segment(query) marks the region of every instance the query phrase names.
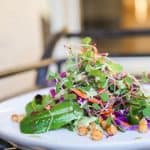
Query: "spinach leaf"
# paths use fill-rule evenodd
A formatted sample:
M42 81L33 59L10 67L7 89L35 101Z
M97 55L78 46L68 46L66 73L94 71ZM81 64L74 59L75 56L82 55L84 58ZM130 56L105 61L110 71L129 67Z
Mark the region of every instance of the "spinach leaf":
M20 126L21 132L29 134L30 133L41 133L60 128L70 123L71 121L80 119L82 117L83 113L83 111L82 111L77 103L71 101L67 101L58 104L54 107L51 110L47 111L44 110L40 112L33 115L29 115L27 116L21 121Z
M147 106L144 110L143 108L143 113L144 117L150 117L150 106Z
M32 101L27 104L25 110L26 108L26 112L28 116L29 115L33 112L37 112L43 110L43 106L39 104L36 104L35 100Z
M139 123L139 117L137 115L133 115L131 114L127 116L127 118L130 124L135 125Z
M34 99L26 105L26 111L27 115L29 115L33 112L37 112L42 111L45 107L46 106L49 104L51 104L52 107L55 103L55 102L51 97L49 94L47 95L42 95L40 100L40 104L39 101L37 104L37 98L36 100L37 96L34 98L36 99Z
M135 106L133 106L130 108L129 115L128 113L127 118L130 124L134 125L138 124L142 116L141 117L141 112L138 110L140 110L139 107Z

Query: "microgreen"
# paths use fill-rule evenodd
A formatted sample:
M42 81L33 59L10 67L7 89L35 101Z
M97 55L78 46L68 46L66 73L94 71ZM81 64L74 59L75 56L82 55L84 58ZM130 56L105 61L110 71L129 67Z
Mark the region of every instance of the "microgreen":
M119 72L123 71L123 67L119 64L111 62L108 64L108 66L110 69L111 70L114 72L118 73Z
M82 43L85 44L89 44L93 41L92 40L90 37L86 37L82 39Z
M100 106L99 105L94 103L93 105L92 103L92 107L96 110L100 110Z
M111 125L112 121L112 117L111 116L107 118L106 121L106 125L109 126Z
M107 102L109 99L109 95L107 93L103 93L99 95L101 96L99 97L103 100L101 101Z

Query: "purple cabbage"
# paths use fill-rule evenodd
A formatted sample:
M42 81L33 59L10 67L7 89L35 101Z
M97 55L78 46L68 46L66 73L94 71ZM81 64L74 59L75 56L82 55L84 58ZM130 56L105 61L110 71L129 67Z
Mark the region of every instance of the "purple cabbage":
M54 87L56 85L57 81L58 80L54 79L50 81L48 79L47 82L46 82L48 87Z
M64 97L62 95L59 100L59 102L63 102L64 101Z
M50 89L50 93L53 99L54 97L55 99L56 94L56 90L54 89Z
M88 102L84 99L80 97L78 97L77 102L82 106Z
M60 75L61 78L65 78L67 75L67 73L65 72L61 72Z
M117 118L122 121L128 122L126 121L128 121L126 115L127 115L127 111L125 110L121 110L119 111L118 111L114 113L116 117Z
M120 121L117 117L116 119L114 119L116 125L125 130L131 130L129 131L137 130L138 129L138 125L131 125L128 127L122 125L121 120ZM148 127L150 130L150 123L148 121Z
M130 128L130 126L128 127L122 125L122 121L120 119L116 118L114 120L115 124L124 130L129 130Z

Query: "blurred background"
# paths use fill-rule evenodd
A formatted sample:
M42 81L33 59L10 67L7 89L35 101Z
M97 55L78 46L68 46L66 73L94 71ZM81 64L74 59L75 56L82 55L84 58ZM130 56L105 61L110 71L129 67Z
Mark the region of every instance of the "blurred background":
M89 32L93 38L99 49L99 51L107 52L126 67L124 68L132 73L142 72L149 69L150 65L150 33L148 33L150 26L150 0L10 0L0 0L0 73L4 72L5 70L19 67L37 62L46 55L53 58L58 59L64 58L66 54L65 52L64 45L70 43L80 43L80 36L74 36L70 37L63 36L57 39L55 35L59 33L67 32L68 33L84 33ZM0 98L1 100L24 91L29 91L37 88L36 82L37 75L37 71L31 71L23 73L1 79L0 80ZM135 36L126 36L122 38L115 38L111 35L112 31L122 34L122 30L128 31L144 31L147 30L142 36L136 36L136 32L134 32ZM98 38L97 34L101 34L105 37ZM107 37L107 33L112 36ZM53 65L50 69L54 70Z

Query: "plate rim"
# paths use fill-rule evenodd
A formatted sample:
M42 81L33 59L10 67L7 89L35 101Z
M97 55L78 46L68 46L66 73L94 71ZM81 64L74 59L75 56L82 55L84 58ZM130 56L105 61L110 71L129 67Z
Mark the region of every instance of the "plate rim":
M84 148L86 147L82 144L78 145L74 145L70 144L64 145L63 143L59 144L61 143L58 144L50 142L48 143L45 141L41 141L41 143L37 143L40 142L35 140L35 139L27 137L29 136L19 138L15 138L17 137L12 135L14 134L7 135L1 128L0 131L0 138L4 140L9 140L17 144L23 145L26 146L30 145L31 147L34 146L44 147L49 148L49 147L54 148L71 148L75 146L77 146L74 148ZM141 139L139 140L133 140L129 142L130 141L119 141L119 143L116 142L118 141L108 142L111 144L107 144L107 141L103 142L99 141L98 142L94 141L95 144L92 145L87 143L85 144L90 148L95 148L100 147L98 148L104 147L105 148L115 147L113 148L124 145L129 145L131 146L137 144L135 145L139 145L143 144L146 145L150 147L150 143L148 139ZM7 99L7 100L0 103L0 108L8 103L15 101L19 98L24 97L32 95L30 94L34 95L40 92L45 92L51 88L45 88L37 90L27 93L17 96ZM101 145L97 143L101 142ZM129 132L131 131L126 131ZM23 135L25 135L24 133ZM28 133L27 135L29 135Z

